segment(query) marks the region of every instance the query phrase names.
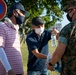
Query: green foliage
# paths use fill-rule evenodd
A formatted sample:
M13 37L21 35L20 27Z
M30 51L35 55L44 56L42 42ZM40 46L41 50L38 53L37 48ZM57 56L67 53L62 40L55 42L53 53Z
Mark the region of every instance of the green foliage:
M58 20L61 20L62 16L63 13L62 13L61 8L59 6L60 5L60 0L22 0L20 1L24 6L26 10L30 12L30 16L28 18L30 17L30 19L29 19L31 21L32 18L36 16L40 16L43 13L44 10L46 10L46 12L45 13L46 15L44 15L42 16L44 19L45 20L45 23L49 25L49 27L53 25L51 25L52 24L54 25ZM7 3L8 4L8 9L10 5L15 2L15 0L8 0L9 2ZM46 26L46 29L49 28ZM51 20L50 20L50 17L51 17ZM47 18L45 19L45 17ZM51 23L51 22L53 22ZM30 23L29 24L30 25ZM27 19L27 18L26 18ZM50 24L49 24L50 23Z
M24 35L32 30L31 25L31 21L33 17L40 16L44 19L45 23L45 29L49 29L51 26L56 25L54 24L58 21L61 21L63 13L62 8L61 10L62 6L61 4L60 4L62 0L21 0L20 2L24 5L25 9L30 12L30 16L29 17L25 17L25 21L23 25L24 26L19 27L22 28L20 30L22 35L23 33L23 37ZM7 4L8 9L12 3L14 3L15 0L8 0L9 2ZM45 14L43 14L44 11ZM24 33L25 31L25 34Z

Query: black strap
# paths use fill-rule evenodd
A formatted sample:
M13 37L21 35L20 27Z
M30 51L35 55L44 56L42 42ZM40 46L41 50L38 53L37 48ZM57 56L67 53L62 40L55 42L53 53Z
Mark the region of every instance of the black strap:
M70 25L72 26L71 30L72 29L70 33L70 38L71 38L76 27L76 24L74 23ZM73 26L73 24L74 24L74 25Z

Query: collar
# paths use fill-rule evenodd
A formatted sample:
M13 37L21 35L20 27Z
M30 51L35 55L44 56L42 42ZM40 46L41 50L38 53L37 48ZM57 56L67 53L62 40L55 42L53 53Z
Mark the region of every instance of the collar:
M33 29L33 32L34 36L38 39L42 38L42 40L45 34L45 29L44 32L40 35L42 36L37 35Z
M16 23L16 25L12 23L12 22L7 16L5 19L5 23L8 23L9 26L14 28L18 30L19 28L19 27Z

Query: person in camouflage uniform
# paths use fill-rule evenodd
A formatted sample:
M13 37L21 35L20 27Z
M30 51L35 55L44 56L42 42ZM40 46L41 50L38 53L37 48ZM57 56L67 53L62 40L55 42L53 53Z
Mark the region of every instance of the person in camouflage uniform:
M59 61L60 58L62 62L62 67L61 74L59 75L76 75L76 0L71 0L67 2L68 4L67 5L67 9L66 7L65 12L67 12L67 19L71 22L69 24L64 27L61 31L59 35L59 40L58 38L59 42L55 51L53 54L51 59L49 63L47 63L47 66L48 70L52 70L50 71L55 70L53 68L55 64Z

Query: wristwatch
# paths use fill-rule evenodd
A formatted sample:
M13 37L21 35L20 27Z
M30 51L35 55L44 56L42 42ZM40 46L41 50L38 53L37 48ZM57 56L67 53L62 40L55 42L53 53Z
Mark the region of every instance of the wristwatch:
M50 64L48 65L53 66L51 62L48 63Z

